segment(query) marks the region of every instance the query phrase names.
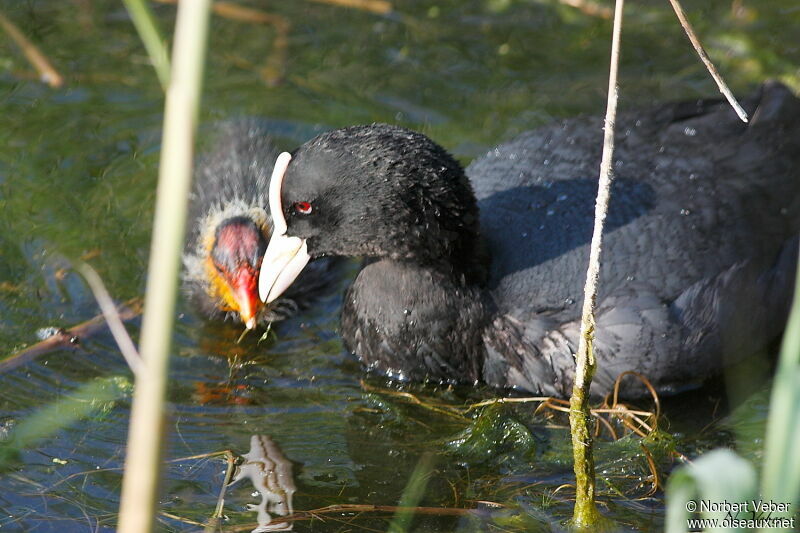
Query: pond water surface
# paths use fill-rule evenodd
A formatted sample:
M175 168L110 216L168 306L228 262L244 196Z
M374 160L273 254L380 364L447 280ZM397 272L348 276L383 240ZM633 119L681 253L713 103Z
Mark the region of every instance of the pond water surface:
M164 531L196 531L212 517L225 476L225 460L197 456L230 450L241 456L250 450L252 437L265 435L292 465L295 510L312 510L335 504L396 505L480 509L474 514L420 514L410 524L413 531L547 531L558 528L571 513L571 464L566 420L548 411L534 415L535 404L477 409L462 415L438 404L458 406L496 396L498 391L394 383L366 374L342 346L337 334L339 301L355 264L336 289L317 306L275 327L275 336L261 343L253 336L236 345L241 329L229 324L208 324L181 300L170 384L170 429L166 452L167 465L158 521ZM610 22L588 8L611 5L587 1L582 10L549 0L398 1L387 14L308 0L247 4L277 15L290 24L284 61L276 47L276 27L214 16L201 119L206 140L216 120L253 115L267 120L281 146L289 149L325 129L380 120L423 130L466 163L502 141L556 118L604 110ZM85 259L99 272L115 299L123 301L144 293L164 96L122 2L107 0L2 0L0 10L41 48L66 79L60 90L43 85L8 38L0 42L0 360L36 342L40 329L74 326L99 312L85 281L69 267L70 261ZM0 375L0 440L40 417L45 428L25 446L0 457L0 529L6 531L114 531L130 403L130 373L108 334L101 333ZM653 457L662 482L680 453L690 457L715 445L734 445L749 458L759 458L768 384L752 378L756 364L701 391L666 402L661 434L648 438L645 453L638 437L601 441L598 451L601 509L624 530L659 531L665 502L660 484L654 486L646 455ZM746 91L772 76L800 88L799 8L793 0L766 1L687 1L686 9L715 61L737 91ZM662 100L716 95L716 91L664 1L629 2L623 40L621 107L632 108ZM326 513L293 524L296 531L387 531L392 512ZM254 529L261 497L245 479L227 489L222 527L229 531ZM175 6L157 3L152 6L166 34L172 32ZM416 499L406 485L422 476L430 480ZM140 325L135 319L127 324L135 339Z

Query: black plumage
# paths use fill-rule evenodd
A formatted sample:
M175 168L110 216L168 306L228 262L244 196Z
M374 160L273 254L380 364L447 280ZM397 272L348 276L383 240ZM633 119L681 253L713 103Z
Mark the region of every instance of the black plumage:
M363 255L371 258L347 292L342 312L342 335L347 347L371 367L402 377L460 382L484 381L495 386L514 387L539 394L566 395L571 388L584 280L587 267L602 138L601 118L574 118L524 134L472 163L465 172L443 149L422 135L399 127L378 124L347 128L321 135L294 151L280 192L289 235L305 240L311 258L324 255ZM724 102L712 101L672 104L646 112L627 113L618 117L614 183L606 232L597 303L596 373L593 392L605 393L619 373L631 369L646 375L661 393L694 386L738 357L762 348L781 334L789 307L797 258L797 234L800 227L800 102L782 85L769 82L744 103L753 118L742 124ZM310 215L297 212L297 201L314 206Z

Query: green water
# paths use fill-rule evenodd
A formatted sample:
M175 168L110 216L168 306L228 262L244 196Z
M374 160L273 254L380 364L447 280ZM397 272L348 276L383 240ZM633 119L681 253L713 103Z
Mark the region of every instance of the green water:
M473 422L414 405L396 395L368 390L367 386L412 393L432 401L457 405L493 396L491 389L454 390L397 384L367 375L343 350L336 332L341 289L312 309L276 327L278 341L234 343L241 331L228 325L207 325L181 301L170 386L171 420L166 456L170 459L222 451L248 452L251 435L269 435L293 463L297 511L337 504L397 505L421 456L433 469L418 506L480 507L477 517L418 516L411 522L413 531L549 531L570 515L571 468L564 419L532 414L533 406L486 410ZM557 118L604 109L610 22L549 0L504 0L395 3L393 12L383 15L301 0L248 4L281 15L291 24L286 62L266 81L261 71L274 57L275 28L213 17L201 123L251 114L266 119L286 149L327 128L376 121L394 122L426 132L466 163L517 133ZM88 258L118 301L142 294L147 261L164 97L142 46L120 1L2 0L0 9L28 35L67 79L62 89L41 85L17 48L2 34L0 44L0 359L34 343L39 328L72 326L99 312L84 281L69 269L69 260ZM124 381L131 376L108 335L100 333L70 350L55 351L0 377L0 437L18 431L44 411L54 413L46 431L7 457L0 475L0 529L11 531L114 531L131 395ZM735 90L747 91L765 77L779 78L800 90L799 7L791 0L760 2L692 1L685 6L709 52ZM621 108L633 108L662 100L715 95L715 89L664 1L628 2L623 40ZM748 396L740 378L729 402L723 384L667 402L665 426L670 436L646 444L664 474L673 466L672 448L690 456L713 446L737 443L749 458L759 457L766 405L764 394L751 397L731 420L728 411ZM638 439L600 444L601 509L624 529L659 531L663 516L663 492L647 495L652 480ZM213 514L226 464L218 459L190 459L169 464L164 483L159 523L165 531L196 531ZM391 515L331 515L322 520L296 522L295 531L386 531ZM228 489L223 527L255 523L253 488L242 482ZM175 6L153 5L165 34L173 28ZM103 389L94 404L80 394ZM750 391L763 391L765 384L746 379ZM137 321L128 327L137 336Z

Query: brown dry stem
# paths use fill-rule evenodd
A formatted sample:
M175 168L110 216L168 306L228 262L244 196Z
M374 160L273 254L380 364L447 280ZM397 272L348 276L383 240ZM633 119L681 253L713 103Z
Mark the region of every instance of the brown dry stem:
M712 77L717 84L720 91L725 97L743 122L748 123L748 118L747 114L738 102L733 94L712 62L698 38L687 18L683 10L679 0L669 0L670 3L679 21L696 52Z
M62 87L64 81L61 75L51 64L44 54L40 51L38 47L29 40L16 25L0 11L0 25L20 49L31 64L37 71L41 80L54 88Z
M313 2L333 5L341 7L358 9L378 14L386 14L392 11L392 3L384 0L309 0Z

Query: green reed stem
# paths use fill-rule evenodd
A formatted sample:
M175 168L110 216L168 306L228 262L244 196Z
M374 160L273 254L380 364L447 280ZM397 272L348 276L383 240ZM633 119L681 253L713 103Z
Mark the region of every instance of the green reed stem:
M167 44L157 24L149 5L146 0L122 0L146 49L163 89L166 91L169 85L170 73L170 65Z
M164 432L165 398L181 252L183 246L188 195L190 190L193 156L193 143L202 84L210 8L210 0L192 0L179 3L173 49L173 67L166 97L164 128L154 224L150 255L140 347L143 365L142 371L136 378L129 433L118 530L122 533L148 533L153 528Z
M594 313L596 302L603 228L608 208L611 183L613 179L612 167L614 144L614 126L616 115L618 88L617 78L620 50L620 38L624 0L617 0L614 18L606 116L604 126L604 138L598 192L596 200L594 226L586 281L578 351L576 355L576 372L570 404L570 421L573 449L574 470L576 477L576 497L572 522L575 528L593 528L601 518L595 503L596 483L590 417L589 392L596 365L593 350L595 327Z
M771 392L770 411L767 424L762 475L761 497L766 500L791 504L787 513L777 512L772 516L798 516L798 504L800 504L800 456L797 452L797 444L800 440L800 263L795 284L793 304L782 342L778 367Z

